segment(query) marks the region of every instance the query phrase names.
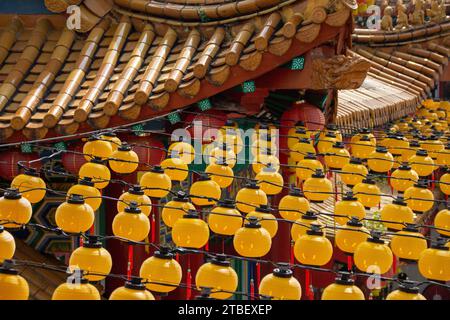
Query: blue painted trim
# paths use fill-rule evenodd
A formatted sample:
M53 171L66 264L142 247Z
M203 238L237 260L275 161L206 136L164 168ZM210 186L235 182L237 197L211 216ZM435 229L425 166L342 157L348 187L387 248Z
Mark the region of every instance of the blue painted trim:
M43 0L16 0L12 1L0 1L0 14L54 14L46 8Z

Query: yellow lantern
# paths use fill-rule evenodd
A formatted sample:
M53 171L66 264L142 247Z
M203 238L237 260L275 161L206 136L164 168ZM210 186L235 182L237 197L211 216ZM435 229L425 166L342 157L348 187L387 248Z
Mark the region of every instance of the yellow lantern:
M394 159L391 153L387 151L388 150L384 147L379 146L378 148L369 155L367 162L369 168L373 171L379 173L385 173L392 169L393 165Z
M270 213L273 211L266 205L262 205L258 207L253 211L247 214L246 218L254 217L258 219L262 227L266 229L269 233L272 239L276 234L278 229L278 223L274 215Z
M183 141L183 136L179 136L179 141L171 144L168 149L168 153L173 157L178 157L186 164L191 164L195 157L195 150L191 144Z
M109 169L105 166L103 161L98 158L93 158L90 162L84 163L81 167L79 171L79 178L90 178L94 183L94 187L98 189L103 189L107 187L111 178L111 174Z
M333 148L329 149L324 158L325 158L325 162L327 166L331 169L335 170L339 170L343 168L345 165L349 163L350 159L350 154L345 148L343 143L341 142L337 142L331 147Z
M259 184L262 190L268 195L274 195L278 194L282 191L284 184L283 178L281 174L274 168L268 163L268 166L262 169L255 177Z
M362 164L362 160L358 158L351 158L349 163L345 164L342 169L341 176L342 181L349 187L351 188L355 185L361 182L367 176L368 172L366 166Z
M392 174L390 178L390 182L393 189L400 192L404 192L404 191L415 184L419 179L419 175L406 164L403 164L396 169Z
M419 142L415 140L411 141L410 140L409 149L405 150L403 150L402 159L403 162L405 162L409 163L410 159L415 155L420 146Z
M327 124L325 130L320 132L319 137L319 139L321 139L327 135L329 133L331 133L335 135L338 142L342 142L342 138L343 138L341 133L338 129L336 125L337 124L329 123L331 124Z
M426 300L426 299L423 295L419 293L419 288L414 286L412 282L408 284L405 280L401 282L398 289L391 292L386 298L386 300Z
M401 134L397 134L392 137L391 142L388 146L388 150L395 158L402 157L403 157L404 152L409 149L409 141Z
M161 215L163 221L165 225L172 228L176 221L181 218L190 210L196 210L193 204L189 202L189 198L183 191L179 191L176 196L170 201L165 204L162 210Z
M268 201L266 193L262 190L260 188L256 183L256 181L252 180L246 184L245 187L239 190L236 195L236 205L238 210L244 213L248 213L252 211L257 207L261 205L267 205Z
M211 206L217 203L217 202L221 197L221 190L219 184L214 181L207 175L201 174L198 180L191 185L189 193L192 201L195 205L200 206Z
M327 153L338 140L335 134L331 132L327 132L324 137L320 138L319 136L319 140L320 139L317 145L317 148L318 152L322 154Z
M405 224L409 224L413 223L416 217L412 210L407 205L403 198L399 196L398 198L393 200L391 204L384 205L380 212L382 222L385 227L391 230L401 230ZM385 222L389 220L391 222Z
M315 266L322 266L328 263L331 259L333 254L333 250L331 242L325 237L323 232L318 225L311 225L311 229L307 231L305 235L300 236L295 242L294 249L294 256L301 264Z
M224 143L231 147L236 155L240 153L243 148L243 143L242 138L239 131L234 128L224 128L224 130L221 130L219 136L218 136L216 141L220 144Z
M202 247L207 244L210 235L208 225L205 221L201 220L195 210L189 210L189 212L175 222L172 231L172 238L174 242L177 246L190 248L194 248L198 249Z
M295 188L290 189L289 194L284 196L280 201L278 207L279 212L282 218L289 220L294 221L300 218L300 216L310 210L310 205L308 200L304 196L300 188Z
M306 197L310 202L321 203L327 199L332 196L333 190L332 184L330 180L326 179L324 174L322 170L317 169L315 173L310 177L312 178L307 179L303 185L303 192Z
M29 296L29 287L27 281L21 276L20 276L18 271L13 269L4 267L0 267L0 300L28 300Z
M369 236L369 232L357 218L353 218L348 221L344 227L339 228L336 232L335 237L335 241L338 248L344 252L352 255L355 251L357 246L361 243L366 241Z
M117 202L117 212L124 212L125 208L129 206L132 201L136 202L138 207L144 215L148 217L151 213L152 207L151 208L152 203L150 198L144 194L144 190L139 185L135 185L130 187L128 191L122 194Z
M305 181L309 178L315 173L317 169L324 170L322 163L318 161L316 155L311 153L308 153L302 160L297 163L295 171L298 178L304 181Z
M164 171L170 179L172 181L183 181L187 179L189 173L187 164L177 156L172 156L168 158L167 158L161 162L161 166Z
M423 250L419 257L418 266L419 271L422 276L428 279L432 280L441 281L445 282L450 280L450 254L449 247L445 246L445 239L438 239L438 242L427 249Z
M270 149L265 149L267 150L263 150L257 155L252 159L252 168L255 174L258 174L262 169L266 167L270 164L277 171L278 171L280 166L280 162L278 158L276 156L272 155L272 153Z
M335 283L330 285L325 288L322 294L321 300L365 300L365 296L361 289L354 285L354 281L350 278L350 274L345 272L341 272L339 277L336 278Z
M109 300L155 300L155 299L152 293L146 289L145 285L141 283L140 279L133 279L130 281L125 282L125 285L114 290L110 295Z
M440 152L444 151L445 147L442 141L441 141L434 135L430 135L432 136L428 137L427 141L422 144L421 145L422 148L427 151L429 155L433 160L437 159L438 152Z
M375 151L375 145L373 141L366 135L365 135L357 142L352 144L351 151L352 156L357 157L355 158L365 159L369 158L370 154Z
M122 143L121 141L114 132L110 131L107 131L100 136L100 139L104 140L109 141L110 144L112 149L112 152L115 152Z
M251 146L250 150L253 156L255 156L261 153L261 150L265 150L269 149L274 152L278 151L277 150L277 147L275 143L276 142L272 142L271 134L267 134L263 133L261 134L260 134L258 139L254 140L254 141Z
M244 226L237 230L233 238L233 244L234 248L239 255L246 257L253 257L251 258L261 257L267 254L270 250L272 243L270 233L266 229L261 227L261 225L256 217L249 217L248 222Z
M89 236L87 241L83 243L83 245L74 250L71 255L69 261L69 266L72 270L79 269L88 273L83 276L90 281L99 281L104 279L110 273L112 266L112 259L110 253L106 249L102 247L102 243L98 241L98 237L94 236Z
M356 248L354 254L354 260L356 267L360 270L364 272L370 273L383 274L387 272L391 268L393 261L393 255L391 250L379 236L376 232L373 232L372 236L365 241L359 244Z
M450 236L450 212L448 208L442 210L437 213L434 219L434 225L437 229L435 230L440 234L444 236Z
M445 145L445 149L439 152L436 152L436 164L442 166L450 166L450 144Z
M113 153L113 149L110 142L99 138L94 136L88 138L88 141L84 144L83 149L84 158L89 161L93 158L100 158L101 160L105 160L111 157L112 153Z
M32 207L30 202L25 198L21 196L17 189L10 189L5 190L4 196L0 198L0 221L5 228L17 228L22 227L20 226L29 222L32 216Z
M316 151L314 147L311 142L312 142L310 139L302 138L293 146L291 151L290 154L292 158L295 162L298 162L304 159L305 155L310 154L316 154Z
M8 231L7 232L1 224L0 226L0 264L2 264L3 263L5 259L11 259L14 255L16 247L14 238Z
M147 172L141 177L140 182L141 187L144 189L144 193L148 196L152 198L163 198L168 194L172 187L172 183L170 178L164 171L161 166L155 166L148 172Z
M353 135L352 134L351 141L350 139L351 144L355 144L359 142L364 136L368 137L374 146L376 145L376 139L373 133L367 128L362 128L360 129L359 129L357 134Z
M146 284L147 289L155 292L166 293L170 292L176 289L182 280L182 269L179 263L173 258L173 254L169 252L167 247L161 247L159 251L155 251L154 256L146 259L142 264L140 270L140 277L148 281Z
M19 175L15 177L11 183L11 188L15 188L19 190L23 197L27 199L33 204L40 202L45 196L46 192L46 185L43 179L39 178L39 173L35 170L30 168L26 169L25 173Z
M294 145L298 142L299 139L304 138L309 139L310 137L306 130L305 126L303 122L299 121L300 122L297 122L295 126L289 129L288 134L287 141L287 145L290 150L292 150Z
M341 201L336 202L334 209L334 214L336 215L334 218L337 223L344 226L351 217L355 217L360 220L365 217L365 209L361 202L355 197L351 191L348 191Z
M261 281L259 287L259 294L264 296L271 297L272 300L301 300L302 291L301 286L298 280L293 276L293 272L290 270L288 265L280 264L279 263L279 267L274 269L272 273L265 276Z
M99 190L94 187L94 183L90 178L86 178L79 179L78 184L74 185L68 190L67 195L68 197L73 194L77 194L82 196L85 200L86 204L90 205L95 212L100 206L102 202L101 194Z
M230 261L227 260L224 255L216 255L211 261L204 264L199 268L196 274L195 281L197 289L199 290L203 287L211 288L211 292L210 297L216 299L227 299L231 297L236 290L238 285L238 276L235 270L230 265Z
M212 181L216 182L219 186L221 188L226 188L231 185L234 179L234 173L232 169L227 163L222 160L224 159L218 159L215 164L210 164L206 167L205 172L206 173L210 175Z
M312 224L313 225L317 225L321 227L322 227L326 226L319 220L318 221L318 217L314 212L310 211L308 211L304 214L302 214L300 218L295 221L296 222L292 224L291 231L291 238L295 241L301 236L306 234L307 230L309 230Z
M132 201L128 207L126 207L124 211L120 212L114 217L112 225L112 230L114 235L125 239L137 242L143 241L148 235L150 231L150 223L148 217L142 213L142 212L137 206L136 202Z
M434 170L438 168L438 166L435 166L432 158L428 156L428 154L426 150L421 149L417 150L416 155L410 158L409 163L410 164L412 169L417 172L420 177L426 177L430 175Z
M417 184L407 189L404 194L404 197L408 206L416 213L421 213L425 212L429 210L433 207L434 203L434 196L431 190L428 189L427 184L423 180L419 180Z
M85 203L84 199L81 195L71 194L67 200L57 207L55 214L55 220L58 227L63 231L67 233L75 233L85 232L91 228L94 222L94 212L91 206Z
M446 169L446 173L441 176L439 182L439 187L442 192L446 195L450 195L450 171L447 167Z
M109 161L109 165L112 170L117 173L124 174L128 174L134 172L138 167L139 163L139 159L137 154L132 149L128 144L124 143L118 147L116 151L113 152Z
M89 284L87 279L83 278L78 281L74 283L68 282L62 284L57 287L53 293L52 300L101 300L100 294L97 288L90 284Z
M230 199L226 199L219 202L217 207L212 209L208 217L208 224L211 230L215 233L222 235L227 235L229 236L234 235L237 230L242 227L243 219L240 213L236 208L234 201Z
M381 195L380 197L381 192L379 188L376 184L371 175L367 175L366 179L354 186L352 190L358 201L362 203L365 208L369 208L373 207L378 206L381 200Z
M412 261L416 261L419 259L421 252L427 249L427 242L425 238L418 230L414 225L409 225L401 231L397 232L392 238L390 244L393 253L399 258L405 260Z
M235 166L237 159L236 155L232 149L227 144L223 143L223 144L213 148L210 153L209 162L211 164L215 164L218 159L224 159L224 162L228 164L231 169Z

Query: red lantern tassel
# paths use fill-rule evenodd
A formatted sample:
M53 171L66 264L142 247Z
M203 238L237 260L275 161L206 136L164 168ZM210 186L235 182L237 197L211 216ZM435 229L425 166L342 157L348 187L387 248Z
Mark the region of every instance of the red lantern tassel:
M351 271L353 266L353 260L352 256L349 255L347 258L347 263L348 271Z
M395 255L393 255L393 264L392 266L394 275L395 274L397 274L397 259Z
M252 278L250 281L250 300L254 300L255 292L254 280Z
M310 299L310 270L306 269L305 272L305 291L307 299L311 300Z
M431 190L434 191L435 185L435 181L434 183L435 177L434 170L431 175L432 182L431 183Z
M261 271L261 267L260 263L256 263L256 288L259 288L260 282Z
M187 257L187 269L186 286L187 286L186 291L186 299L189 300L190 300L191 296L191 282L192 282L190 264L190 254L188 254Z
M290 264L294 264L294 245L293 241L291 241L291 245L290 256Z
M133 262L134 250L133 245L130 244L128 248L128 259L127 272L127 276L128 280L131 280L133 266Z
M156 229L155 224L155 217L153 213L153 211L152 209L151 216L151 242L154 243L155 243L156 232L155 227Z

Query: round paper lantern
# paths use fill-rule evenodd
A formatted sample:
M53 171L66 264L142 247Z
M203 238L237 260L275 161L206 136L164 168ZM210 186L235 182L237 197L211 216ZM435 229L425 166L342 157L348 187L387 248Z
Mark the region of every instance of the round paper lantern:
M274 195L278 194L282 191L284 183L282 175L274 168L270 164L261 170L255 177L259 184L262 190L268 195Z
M308 211L304 214L292 224L291 231L291 236L292 240L296 241L299 237L306 234L307 230L309 230L312 224L313 225L317 225L320 227L324 227L324 223L319 220L318 221L318 216L313 212L312 211Z
M309 154L305 155L303 159L298 162L295 169L296 175L301 180L305 181L309 178L319 169L323 171L324 170L323 166L321 162L317 160L317 158L315 154L307 153Z
M271 154L271 150L269 149L265 149L267 150L261 150L261 153L252 158L252 168L255 174L258 174L262 169L266 167L270 164L272 168L276 169L276 171L278 171L280 166L280 162L278 158L274 155Z
M290 155L295 162L298 162L304 159L305 155L310 154L316 154L316 151L312 143L311 139L302 138L295 144L294 145L291 150Z
M187 164L191 164L195 157L195 150L193 146L189 143L183 141L183 137L181 135L180 138L178 142L173 143L170 145L168 150L169 154L177 156L185 163Z
M426 177L430 175L434 170L438 168L438 167L434 165L434 163L433 159L429 156L428 155L427 151L422 149L418 149L420 150L417 150L416 155L412 156L409 161L409 163L412 169L417 172L417 174L421 177Z
M117 151L117 150L122 144L122 142L121 141L113 131L107 131L100 136L100 139L104 140L109 141L110 144L113 152Z
M236 128L232 128L225 126L219 131L219 135L216 141L219 145L224 143L228 146L232 148L233 152L237 155L238 154L242 151L244 144L241 136L239 131L236 130Z
M278 207L279 212L282 218L289 220L294 221L300 218L300 216L310 210L310 205L308 200L304 196L300 188L293 188L289 190L289 194L284 196L280 201Z
M166 159L161 162L161 166L164 171L169 177L171 181L182 181L186 180L189 174L188 167L186 163L178 157L174 156L175 157L170 157Z
M125 210L116 214L113 220L112 227L113 234L118 237L126 239L137 242L143 241L148 235L150 231L150 223L148 217L142 213L142 212L137 206L137 202L131 202L129 206L125 208Z
M221 197L221 191L220 186L207 175L201 174L198 180L191 185L189 192L192 201L195 205L200 206L210 206L216 204Z
M250 217L245 225L236 231L233 240L233 244L234 248L239 255L246 257L253 257L251 258L261 257L267 254L270 250L272 243L270 233L266 229L262 227L257 218L253 217Z
M361 202L355 197L351 191L348 191L341 201L336 202L334 209L334 214L336 215L334 218L337 223L341 225L345 225L349 221L350 217L355 217L360 220L365 217L365 209Z
M328 263L331 259L333 254L333 250L331 242L325 237L323 232L318 225L311 225L311 229L307 231L305 235L300 236L295 242L294 249L294 256L301 264L315 266L322 266Z
M354 254L354 260L356 267L360 270L364 272L380 274L384 274L391 268L393 261L393 255L391 250L385 243L385 242L376 235L372 234L372 236L365 241L359 244L356 248Z
M404 196L407 204L413 211L417 213L421 213L425 212L429 210L433 207L434 203L434 196L431 190L428 189L426 182L419 180L419 182L405 191Z
M176 221L181 218L190 210L196 210L193 204L189 202L189 198L183 191L179 191L176 196L170 201L165 204L161 212L161 216L165 225L172 228Z
M215 140L218 136L219 127L220 128L226 124L227 114L226 112L214 109L210 109L199 113L191 113L186 115L183 122L188 125L186 129L192 137L197 139L201 138L204 143L208 143L212 140ZM201 137L197 137L199 133L201 133Z
M236 195L236 205L239 211L244 213L248 213L252 211L257 207L261 205L267 205L268 201L266 193L262 190L260 188L256 183L256 181L252 180L244 186L246 187L239 190Z
M91 206L85 203L84 199L81 195L71 194L67 200L57 207L55 214L55 220L58 227L63 231L67 233L75 233L85 232L91 228L94 222L94 212Z
M300 139L309 139L310 135L307 131L305 127L303 122L299 121L294 127L290 128L288 132L287 143L287 147L291 150L293 150L294 145L299 142Z
M351 153L354 157L362 159L368 159L371 154L376 150L375 145L367 135L364 135L357 143L353 143L351 146Z
M228 145L224 143L211 149L210 153L209 162L210 164L214 164L220 159L227 164L230 168L234 168L235 165L237 160L236 154L234 153L233 149L228 146Z
M140 164L138 166L137 171L148 171L148 165L154 166L158 165L166 158L166 154L165 147L163 143L152 136L147 136L139 137L135 136L127 137L127 142L133 147L133 151L137 154Z
M127 281L124 286L118 288L113 291L110 296L108 300L155 300L153 294L149 291L147 291L145 285L140 282L140 280L134 279L131 281Z
M351 143L351 145L356 144L365 136L368 137L374 146L376 145L376 139L373 133L367 128L363 128L359 129L357 134L353 135L352 136L350 141Z
M109 165L112 170L117 173L124 174L128 174L133 172L137 170L139 163L139 159L137 154L132 150L131 146L126 143L124 143L118 147L117 150L112 153L109 161Z
M345 148L343 143L341 142L336 142L332 147L332 148L328 150L327 154L325 156L325 162L327 166L331 169L337 170L341 170L345 165L349 163L350 159L350 154Z
M369 156L367 162L369 168L373 171L379 173L385 173L392 169L393 165L394 159L391 153L387 151L388 150L384 147L378 146Z
M172 183L169 177L160 166L154 166L151 170L143 175L140 180L140 184L144 191L145 195L154 198L163 198L168 194L172 187Z
M79 170L81 167L86 161L82 153L83 153L83 144L79 143L75 143L77 144L67 146L68 152L63 152L61 156L61 161L63 165L65 170L66 170L70 173L78 176Z
M67 282L60 285L54 291L52 296L52 300L101 300L100 294L97 288L90 284L89 284L87 279L83 278L79 282L71 283Z
M317 144L317 149L319 153L323 154L327 153L338 140L335 134L331 132L327 132L325 136L321 138Z
M103 140L96 136L88 137L88 141L84 144L83 148L83 152L85 160L89 161L93 158L99 158L102 160L106 160L112 156L113 150L110 142Z
M450 236L450 213L449 209L443 209L437 213L434 219L434 227L439 228L435 230L440 234L444 236Z
M39 159L39 156L35 153L23 153L19 150L8 150L10 151L0 153L0 177L8 181L10 181L20 174L20 169L18 165L19 162L24 162L28 163L31 161ZM32 165L37 172L41 166L41 162L39 161L37 162L33 162ZM62 157L64 158L64 156L69 153L64 153ZM79 172L77 170L75 173Z
M446 195L450 195L450 171L447 169L445 174L442 175L439 181L439 187L443 194L444 193Z
M11 187L19 190L23 197L27 199L33 204L40 202L45 196L46 192L46 184L43 179L39 177L39 173L33 169L26 169L24 173L19 175L15 177L11 183Z
M378 206L381 200L381 195L380 197L381 192L379 188L376 184L371 175L369 175L361 182L354 186L352 190L358 201L362 203L365 208L369 208L373 207Z
M201 290L202 287L210 288L211 292L210 297L216 299L227 299L231 297L236 290L238 285L238 276L235 270L230 266L230 262L222 255L216 255L211 261L204 264L197 271L195 279L197 290Z
M363 181L368 173L367 167L362 164L362 160L358 158L351 158L349 163L345 164L342 169L341 176L342 181L349 187L351 188L355 185Z
M322 294L321 300L365 300L364 294L361 289L354 285L354 281L350 277L349 273L342 272L339 277L336 278L335 283L330 285L325 288Z
M301 286L298 280L293 276L293 272L286 266L280 264L280 268L275 268L272 273L265 276L261 281L259 287L259 294L265 296L269 297L273 300L301 300L302 291Z
M262 205L258 207L253 211L247 214L246 218L254 217L258 219L262 227L266 229L269 233L272 239L276 234L278 229L278 223L274 215L270 213L273 211L266 205Z
M330 133L336 136L337 142L342 142L343 137L342 136L341 132L340 132L335 124L334 124L331 123L326 125L326 129L321 131L319 134L319 140L320 140L326 137L328 133Z
M215 233L222 235L227 235L229 236L234 235L237 230L242 227L243 219L240 213L236 208L234 201L230 199L226 199L219 202L217 207L212 209L208 217L208 224L211 230Z
M0 300L28 300L29 296L29 287L27 281L21 276L20 276L18 271L8 268L0 267Z
M212 181L216 182L219 186L221 188L226 188L232 184L234 178L234 174L232 168L226 164L226 163L221 160L217 160L215 164L210 164L206 167L205 172L206 173L210 175Z
M198 214L193 210L191 210L181 218L176 221L173 227L172 232L172 238L175 244L180 247L194 248L198 249L206 245L209 239L209 231L208 224L204 221L199 218Z
M144 190L139 185L135 185L130 187L128 191L122 194L117 202L117 212L124 212L126 208L130 205L130 203L134 201L143 214L148 217L150 215L152 208L152 203L150 198L144 194Z
M69 267L73 269L77 268L88 273L83 276L90 281L99 281L104 279L110 273L112 266L112 259L110 253L106 249L102 247L102 243L94 236L89 236L87 241L84 242L82 246L74 250L71 255L69 261ZM92 275L88 274L92 272Z
M272 141L272 137L270 134L263 133L259 134L258 139L252 140L253 142L250 147L251 154L255 157L259 154L265 152L263 151L268 149L271 150L272 154L277 152L277 146L275 142L276 141Z
M434 160L438 159L437 158L437 154L445 149L443 142L438 139L435 135L430 135L425 143L422 144L421 147L428 152L429 156Z
M436 153L436 164L442 166L450 166L450 144L445 145L445 149L441 151Z
M22 226L20 225L26 224L30 221L32 214L32 207L30 202L25 198L21 196L17 189L7 189L4 194L4 196L0 198L0 220L5 228L18 228Z
M397 232L392 238L390 244L393 253L399 258L405 260L416 261L419 259L420 255L427 247L427 242L424 236L420 233L419 233L417 228L412 225L409 225L401 231Z
M147 289L155 292L166 293L170 292L176 289L180 283L182 278L182 269L179 263L173 258L173 254L168 252L168 248L162 247L159 251L155 251L154 255L143 262L140 269L140 277L146 280L146 285Z
M5 259L11 259L14 255L16 247L14 238L8 231L7 232L1 224L0 227L0 264L2 264Z
M103 189L107 187L111 178L111 174L109 169L105 166L103 161L98 158L94 158L89 162L83 164L80 169L78 175L81 178L90 178L94 183L95 188L99 189Z
M393 189L400 192L404 192L404 191L415 184L419 179L419 175L406 164L403 164L396 169L392 174L390 178L390 182Z
M102 201L101 194L99 190L94 187L94 183L91 178L86 177L86 178L79 179L78 184L74 185L68 190L67 195L68 196L75 194L83 196L85 200L86 204L90 205L94 212L100 207Z
M412 283L408 284L404 283L400 283L399 288L395 290L388 294L388 295L385 300L426 300L426 299L423 295L419 293L419 288L413 285Z
M331 181L325 178L322 170L317 169L315 173L308 179L304 182L303 187L303 192L306 197L310 202L321 203L327 199L332 196L333 191L333 187Z
M449 247L445 246L444 241L436 243L429 248L422 251L419 258L418 264L418 268L421 275L426 278L431 280L442 281L446 282L450 280L450 254Z
M393 222L382 222L385 227L392 230L402 230L402 229L406 223L414 223L415 215L412 210L408 207L406 203L402 197L397 197L399 198L393 200L391 204L387 204L383 206L380 213L382 219L380 220L391 221Z
M369 235L369 231L364 227L362 223L355 218L353 218L346 223L345 227L339 228L336 232L335 237L335 241L338 248L344 252L349 254L353 254L355 252L356 248L360 243L364 242L368 239Z

